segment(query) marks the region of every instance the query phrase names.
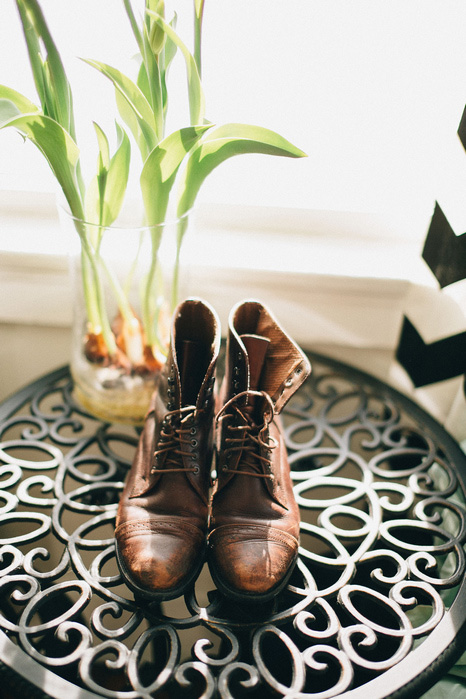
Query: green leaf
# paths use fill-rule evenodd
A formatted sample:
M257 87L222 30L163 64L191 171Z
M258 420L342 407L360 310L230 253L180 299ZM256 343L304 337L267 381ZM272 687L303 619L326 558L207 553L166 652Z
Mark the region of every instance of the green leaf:
M134 14L130 0L123 0L126 12L130 22L130 24L141 54L143 53L143 45L142 36L136 19Z
M159 59L160 72L162 92L162 96L164 116L166 115L168 104L168 96L167 79L170 67L178 50L176 44L166 36L166 43L165 41L164 51L160 54ZM174 28L176 27L177 17L176 12L170 24Z
M133 109L126 98L121 93L119 90L115 90L115 98L118 111L122 119L131 132L140 151L143 161L146 159L150 151L149 147L140 126L139 121Z
M95 122L93 122L94 128L96 132L97 139L99 148L99 170L105 168L107 171L109 166L110 160L110 153L108 140L105 133L99 125Z
M85 217L86 221L97 225L102 225L103 217L103 209L106 183L110 159L108 139L99 125L94 121L94 128L96 132L99 150L97 162L97 173L90 183L86 190L85 199Z
M137 83L138 86L141 90L148 101L150 100L150 88L147 73L146 67L143 61L142 61L138 72Z
M36 0L16 0L22 23L36 86L43 105L44 113L53 118L74 137L74 129L71 90L61 58L51 35L39 4ZM45 48L45 55L42 54Z
M172 133L155 147L146 160L140 178L141 188L147 217L149 225L156 225L162 223L165 219L170 193L177 173L184 158L211 125L202 125L183 128Z
M166 40L166 36L162 28L156 23L149 19L147 30L151 49L153 54L158 56L162 51ZM165 16L165 0L146 0L146 5L148 9L163 17Z
M20 93L4 85L0 85L0 125L14 116L21 114L39 112L39 108L30 100Z
M131 150L129 138L123 129L117 123L116 125L118 140L118 146L109 164L105 194L104 219L104 225L108 226L115 221L120 212L126 190L129 174L130 160Z
M195 12L197 18L201 18L203 13L204 4L204 0L194 0Z
M11 100L0 98L0 126L14 117L19 115L22 113L17 107Z
M195 41L194 56L195 60L198 70L200 76L201 74L201 54L202 32L202 27L204 7L204 0L195 0L194 5L195 11L194 34L194 43Z
M163 137L163 108L162 85L161 77L158 62L158 57L153 52L150 43L150 39L146 25L144 25L143 38L143 59L147 74L150 94L150 101L153 113L153 117L155 122L155 129L158 141Z
M91 181L86 192L85 216L87 221L104 228L110 226L117 218L121 208L126 190L129 175L130 153L130 143L127 135L120 126L116 124L118 142L115 154L109 159L108 140L103 131L95 124L99 145L99 153L97 174Z
M265 128L251 125L230 123L219 127L212 131L195 147L188 160L181 182L177 215L181 216L191 209L201 185L209 174L219 165L229 158L241 154L258 153L296 158L307 156L304 152L297 148L277 133Z
M175 42L167 36L164 53L164 65L165 71L167 71L175 56L177 51L177 46ZM176 12L173 18L169 24L173 31L176 31L177 17Z
M95 68L111 81L130 107L140 130L146 142L149 152L157 143L157 137L156 126L153 112L149 103L141 90L132 80L116 69L104 63L87 59L82 59L86 63ZM134 134L134 119L127 120L126 112L120 114Z
M78 218L83 218L82 205L76 175L76 168L79 156L79 150L75 142L64 128L51 118L41 114L36 113L19 115L2 124L1 128L10 127L16 128L34 143L46 158L68 202L72 215Z
M152 12L147 11L164 30L168 38L179 48L183 55L185 60L187 73L189 101L190 111L191 125L202 124L205 111L205 101L199 74L195 59L177 33L170 25L166 23L162 17Z

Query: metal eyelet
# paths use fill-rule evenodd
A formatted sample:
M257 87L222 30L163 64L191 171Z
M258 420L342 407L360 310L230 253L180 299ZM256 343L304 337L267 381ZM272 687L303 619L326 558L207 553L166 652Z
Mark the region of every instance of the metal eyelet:
M198 465L196 463L193 468L193 472L194 474L198 474L200 471L200 469Z
M173 385L175 384L175 380L173 376L169 376L167 380L167 381L169 385Z
M198 446L198 441L196 439L192 439L191 442L190 441L192 447L195 448Z
M226 465L225 464L222 468L222 472L227 472L228 470L228 466Z
M195 435L197 434L197 429L196 427L192 427L190 430L190 434Z
M292 386L293 384L293 380L290 376L289 378L285 380L284 385L284 386L288 388Z

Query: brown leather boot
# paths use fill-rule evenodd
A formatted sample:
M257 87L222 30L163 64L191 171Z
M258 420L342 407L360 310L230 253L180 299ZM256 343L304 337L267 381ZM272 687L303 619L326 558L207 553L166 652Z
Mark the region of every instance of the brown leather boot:
M188 299L179 305L173 316L169 353L150 406L134 460L119 505L115 531L117 558L121 571L129 586L137 594L153 600L170 599L181 595L195 580L204 562L208 513L213 440L215 368L220 344L219 322L212 308L199 299Z
M289 578L298 554L299 532L299 511L293 494L288 460L278 416L285 404L310 373L310 364L301 350L281 328L267 308L257 301L247 301L234 307L230 316L225 373L219 400L221 407L217 415L217 452L216 457L217 483L213 498L208 539L208 558L211 574L219 590L230 597L242 601L267 601L281 590Z

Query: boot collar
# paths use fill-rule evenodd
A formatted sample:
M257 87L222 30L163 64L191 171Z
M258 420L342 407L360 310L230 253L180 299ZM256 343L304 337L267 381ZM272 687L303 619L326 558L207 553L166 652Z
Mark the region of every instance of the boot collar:
M229 319L229 331L228 354L226 371L230 396L254 388L267 392L271 397L276 415L280 413L284 406L309 375L311 370L310 362L300 348L280 326L270 311L260 302L252 300L239 303L232 309ZM259 387L250 386L251 372L250 361L246 347L241 337L245 334L254 334L268 340L268 346Z

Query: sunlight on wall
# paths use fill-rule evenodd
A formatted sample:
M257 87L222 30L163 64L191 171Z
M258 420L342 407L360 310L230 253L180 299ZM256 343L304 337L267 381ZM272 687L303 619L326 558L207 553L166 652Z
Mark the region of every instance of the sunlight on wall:
M309 154L302 162L254 155L231 160L216 171L201 191L201 202L324 210L373 212L394 215L398 234L421 240L437 198L455 229L466 231L466 157L455 134L466 100L466 2L459 0L290 0L286 3L276 0L206 0L204 32L204 78L208 118L215 122L238 121L256 123L275 129ZM129 71L136 48L120 0L42 0L41 4L65 60L74 91L80 142L92 167L95 157L92 118L110 130L114 127L107 107L114 102L111 86L75 56L97 58ZM39 156L14 133L0 133L0 188L53 189L54 184ZM0 11L0 81L33 97L34 90L14 1L3 2ZM190 45L192 0L166 0L179 13L179 31ZM185 86L181 62L173 71L173 84ZM186 115L186 106L175 96L174 105Z

